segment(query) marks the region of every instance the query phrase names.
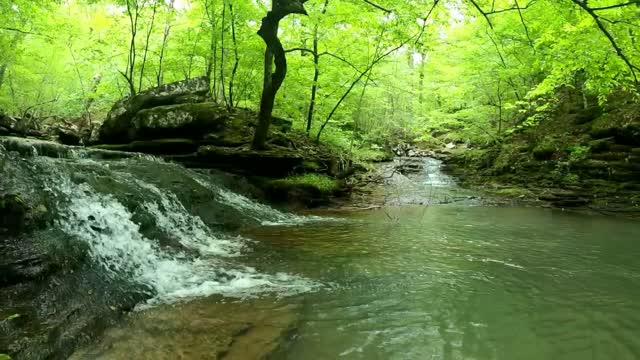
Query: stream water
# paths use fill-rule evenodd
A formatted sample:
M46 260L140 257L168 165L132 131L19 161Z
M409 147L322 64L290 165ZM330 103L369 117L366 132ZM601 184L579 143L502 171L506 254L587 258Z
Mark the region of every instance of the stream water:
M296 335L274 358L282 359L640 359L640 277L640 224L626 220L579 215L535 208L498 208L451 206L401 207L349 215L349 221L292 228L257 228L250 235L260 242L261 263L272 263L325 284L319 291L304 296L301 317Z
M151 159L99 161L87 158L55 159L37 158L6 161L5 168L23 179L38 178L38 183L10 183L24 194L43 197L57 216L57 234L46 233L52 239L72 239L86 245L93 262L111 279L130 282L148 297L126 321L108 331L98 342L74 354L73 359L209 359L223 356L229 359L253 359L269 353L270 359L636 359L640 357L640 226L637 221L536 208L486 207L474 202L432 202L428 205L392 204L376 210L344 213L323 212L304 216L291 215L257 203L229 189L222 180ZM460 192L452 181L439 172L439 164L427 159L423 180L414 189L412 199L424 197L427 190L429 199ZM231 349L217 354L221 343Z

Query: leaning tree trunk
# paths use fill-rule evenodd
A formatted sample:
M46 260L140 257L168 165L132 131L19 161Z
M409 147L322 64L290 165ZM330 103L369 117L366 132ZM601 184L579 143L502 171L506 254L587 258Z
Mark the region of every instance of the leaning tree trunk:
M287 67L286 55L283 47L278 37L279 21L288 15L295 13L307 15L303 5L307 0L274 0L272 8L263 19L258 34L264 41L266 45L265 56L263 89L258 117L258 124L255 133L252 145L253 149L264 149L272 116L273 109L276 95L286 77ZM275 71L272 70L275 62Z

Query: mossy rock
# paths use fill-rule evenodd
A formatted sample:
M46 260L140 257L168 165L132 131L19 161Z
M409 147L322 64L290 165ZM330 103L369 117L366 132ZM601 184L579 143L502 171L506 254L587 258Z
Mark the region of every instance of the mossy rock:
M636 146L640 145L640 125L636 124L630 124L625 126L615 127L608 127L602 128L594 127L590 132L590 136L595 139L601 139L611 137L615 139L616 143L624 145Z
M340 182L334 178L324 175L309 173L310 174L299 175L271 181L264 185L265 194L270 201L278 203L301 204L307 207L312 207L322 205L327 203L332 195L337 193L340 189Z
M556 151L556 149L550 145L548 144L540 144L534 148L532 153L534 158L537 160L542 161L547 161L552 159Z
M629 153L619 152L604 152L602 153L592 154L588 157L595 160L612 161L618 161L627 159L629 157Z
M579 125L594 121L596 119L602 114L602 108L598 106L592 106L586 109L582 109L575 114L575 121L574 119L575 124Z
M531 197L535 194L530 190L525 188L515 187L509 187L511 188L507 188L496 190L494 193L499 196L512 197L514 198L519 197Z
M200 103L196 104L185 104L161 106L143 110L137 113L131 121L127 134L128 141L153 139L171 137L200 138L205 134L216 131L220 131L224 129L226 124L233 118L234 114L228 112L226 108L222 105L214 103Z
M615 144L615 139L612 137L607 137L599 139L598 139L588 142L588 146L590 147L592 153L604 152L610 150L611 146Z
M209 92L209 79L205 77L190 79L162 85L158 87L152 88L139 93L132 97L127 97L120 100L115 103L109 112L105 121L99 131L99 140L103 143L122 143L135 139L127 139L127 133L131 128L132 119L142 110L184 103L191 104L195 101L203 100Z

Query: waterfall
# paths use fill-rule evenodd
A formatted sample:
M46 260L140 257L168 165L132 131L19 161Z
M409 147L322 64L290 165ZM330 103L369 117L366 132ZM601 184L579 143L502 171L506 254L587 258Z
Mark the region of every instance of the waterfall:
M177 166L148 158L141 158L107 161L78 158L50 158L39 156L26 158L12 157L12 167L37 174L33 184L24 184L23 194L27 189L51 200L57 216L54 224L67 238L85 245L91 261L114 281L130 282L146 294L150 299L138 308L216 294L231 297L252 297L266 292L288 295L309 291L317 287L316 283L296 275L281 273L266 273L242 264L236 257L250 250L250 240L213 229L200 217L189 211L179 196L164 185L185 178L203 186L202 193L216 201L211 204L240 209L239 216L246 216L256 222L272 222L291 223L304 221L304 217L284 213L253 201L208 180L204 176ZM153 173L143 178L127 170L143 167ZM148 178L157 178L162 179L152 183ZM184 191L194 190L185 186ZM176 178L177 171L182 178Z
M443 173L441 169L442 167L442 161L434 158L426 157L428 158L424 158L424 164L423 166L426 177L423 184L435 187L451 187L455 186L455 181L449 176Z

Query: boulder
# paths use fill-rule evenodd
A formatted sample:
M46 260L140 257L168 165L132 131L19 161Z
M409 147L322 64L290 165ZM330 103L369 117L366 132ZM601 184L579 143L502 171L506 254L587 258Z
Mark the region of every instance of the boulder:
M228 126L237 114L231 113L222 105L214 103L200 103L196 104L187 104L160 106L143 110L137 113L128 126L124 139L128 141L153 139L171 137L179 137L200 139L206 134L219 131L228 130Z
M129 140L126 136L133 118L142 110L161 106L181 104L191 104L203 101L206 99L209 92L209 80L206 76L198 78L180 81L164 85L144 91L133 96L122 99L115 103L109 112L105 121L100 128L97 141L104 143L123 143Z
M139 152L148 152L161 155L182 154L190 152L196 152L198 146L205 145L211 145L227 147L238 147L249 144L252 140L257 120L256 113L246 109L235 109L229 110L223 105L211 102L159 106L139 111L129 122L126 131L122 133L118 142L93 146L98 148L116 150ZM292 125L291 121L279 118L274 118L269 144L277 146L289 147L291 141L283 134L290 130ZM284 140L278 141L281 136Z

